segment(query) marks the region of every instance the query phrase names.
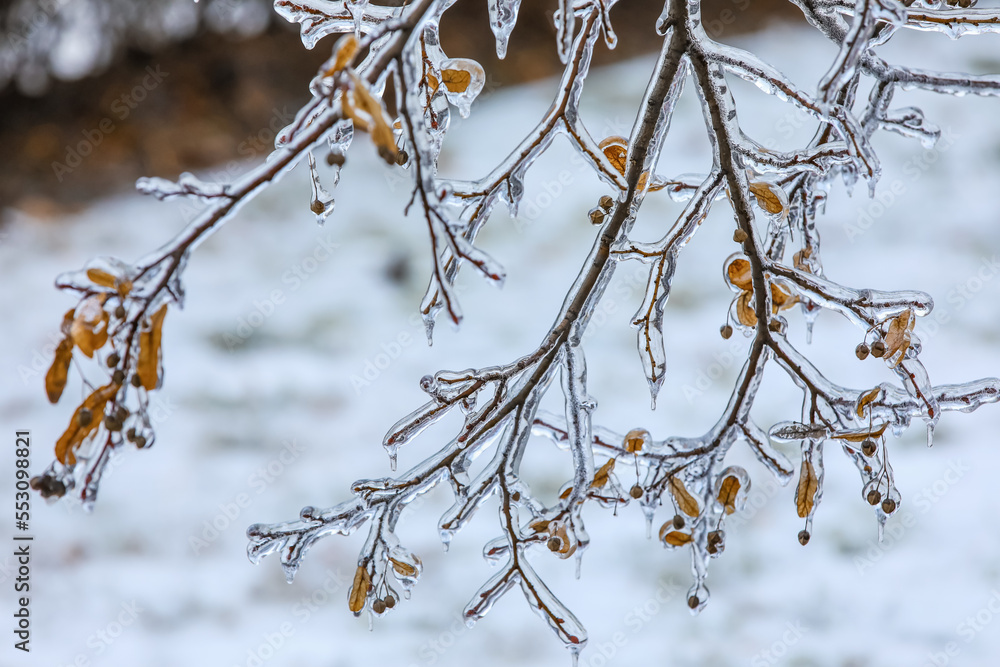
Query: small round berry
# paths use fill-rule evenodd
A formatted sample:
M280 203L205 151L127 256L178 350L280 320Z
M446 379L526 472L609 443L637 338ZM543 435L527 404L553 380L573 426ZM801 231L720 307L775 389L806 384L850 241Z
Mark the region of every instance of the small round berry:
M696 609L700 605L700 601L698 597L693 595L688 598L687 603L690 609Z
M125 421L129 415L129 411L123 406L118 406L115 411L114 414L117 420L121 422Z
M742 229L739 228L734 231L733 238L734 242L739 243L744 243L748 238L747 233Z
M382 599L376 598L372 604L372 610L377 614L381 614L385 612L386 608L386 604Z
M864 456L868 457L872 457L876 453L877 449L877 443L873 439L869 438L862 443L862 452Z
M810 533L806 530L801 530L798 534L798 540L803 546L807 545L811 537Z
M870 350L867 344L863 342L856 347L855 352L856 355L859 360L865 360L869 356Z
M121 422L117 420L115 416L111 415L107 415L104 420L104 424L106 428L110 431L115 432L121 430L122 426Z
M641 486L636 484L631 487L630 492L630 496L634 499L638 499L643 496L644 492Z
M126 439L130 441L134 441L136 437L137 433L135 427L130 427L126 432Z
M613 207L614 201L611 197L607 195L603 195L599 201L599 205L603 210L608 211Z
M725 323L720 329L720 333L723 339L727 340L731 337L733 333L733 329L731 325Z
M409 159L408 153L404 150L399 150L396 155L395 162L398 166L402 166L406 165Z
M871 353L873 357L879 358L883 357L886 351L885 343L879 340L873 343L871 347Z
M511 494L511 499L516 502L521 500L521 496L520 492L516 491Z
M125 373L120 369L116 369L112 375L112 380L114 384L118 385L122 385L125 380Z
M547 547L549 550L554 552L559 551L562 546L562 541L559 537L553 536L547 542Z
M606 215L604 211L598 208L596 208L590 211L589 216L590 222L595 225L599 225L603 223L605 216Z
M113 352L107 356L106 361L106 365L111 368L115 367L119 363L120 359L119 355L115 352Z
M92 422L93 416L91 410L87 408L81 408L77 414L77 422L80 427L85 427L89 426Z
M391 609L396 605L396 600L394 596L389 593L384 599L384 603L386 608Z
M123 305L119 304L114 311L114 316L118 319L123 319L126 315L126 310Z
M336 152L330 152L327 156L326 161L329 166L342 166L346 162L345 157L342 153Z
M141 380L137 374L133 374L130 379L130 383L132 386L137 388L141 386Z
M679 530L684 528L685 524L685 519L681 515L677 514L673 518L672 522L675 529Z
M875 489L871 489L867 494L866 499L869 504L873 506L877 505L881 500L881 495L879 491Z
M138 449L143 449L146 445L146 438L142 435L137 435L134 439L134 443Z
M313 213L318 215L324 213L326 209L325 204L317 199L312 201L310 205L310 209Z
M882 509L885 514L891 514L895 511L897 506L895 501L891 498L886 498L888 499L883 500L881 504Z

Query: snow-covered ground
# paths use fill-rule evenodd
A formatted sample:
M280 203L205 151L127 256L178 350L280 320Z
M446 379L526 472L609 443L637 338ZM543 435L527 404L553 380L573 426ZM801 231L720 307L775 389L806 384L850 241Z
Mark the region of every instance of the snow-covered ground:
M312 222L304 167L262 195L196 253L187 272L187 307L168 316L164 332L166 382L159 394L158 441L150 451L128 453L114 463L92 516L64 502L49 506L32 498L32 653L25 657L11 648L12 558L6 545L0 558L5 623L0 665L194 667L566 664L565 652L514 590L473 630L462 625L459 612L490 571L479 550L497 531L492 504L442 553L434 522L451 500L445 488L424 499L400 530L427 566L411 601L370 629L347 611L346 596L363 535L326 539L311 551L290 587L273 557L254 568L244 558L246 525L294 518L303 504L326 505L345 499L353 479L389 474L380 439L392 423L423 401L416 381L425 373L507 361L537 345L593 240L586 214L603 190L560 143L534 167L518 221L498 211L479 243L508 267L507 285L499 292L468 272L459 280L466 320L460 333L440 325L430 349L414 314L429 270L426 232L419 220L400 218L408 192L380 163L366 140L357 141L337 193L337 210L322 229ZM711 603L694 618L683 600L690 582L688 556L646 540L644 522L634 506L616 517L594 508L587 514L592 541L577 582L571 564L538 555L537 568L591 632L582 664L874 666L991 665L1000 653L1000 497L996 492L1000 406L987 406L970 415L945 414L929 451L919 425L889 444L903 503L880 545L852 463L829 446L824 498L809 547L800 547L792 488L780 488L745 450L731 453L754 477L748 509L730 523L726 552L710 571ZM874 140L886 168L876 201L834 191L823 226L825 268L829 277L854 286L922 289L935 297L935 313L918 324L925 364L936 384L1000 374L1000 187L1000 114L997 100L898 94L894 105L918 104L947 132L936 150L884 133ZM619 430L642 425L657 435L703 433L724 406L746 342L717 336L731 295L721 278L722 260L732 251L730 214L721 205L682 256L665 323L669 376L653 413L628 322L641 297L640 266L622 266L593 324L587 348L597 422ZM71 219L43 223L12 212L2 240L0 409L3 479L12 479L14 429L32 429L32 470L42 470L72 411L71 401L49 406L41 383L55 331L71 300L52 288L52 277L103 253L132 260L169 238L185 221L180 208L135 195L101 201ZM473 145L469 152L447 151L442 166L447 173L484 174L547 107L554 81L489 94L450 134L450 146ZM583 114L595 136L627 133L653 61L646 58L592 73ZM819 317L812 345L805 349L802 321L791 315L792 338L835 380L863 387L890 378L882 365L854 359L858 332L831 314ZM1000 71L996 39L955 43L936 35L912 34L891 50L896 57L943 70ZM781 28L744 41L811 90L834 50L807 29ZM784 146L811 134L812 122L750 86L735 86L743 126L762 143ZM660 172L703 171L709 151L697 103L688 92L680 105ZM763 425L797 416L799 394L773 366L754 412ZM541 440L529 455L535 488L553 490L569 476L566 457ZM662 196L649 197L637 230L650 236L679 209ZM400 453L402 470L433 450L445 429L428 433ZM2 484L3 507L12 502L12 484Z

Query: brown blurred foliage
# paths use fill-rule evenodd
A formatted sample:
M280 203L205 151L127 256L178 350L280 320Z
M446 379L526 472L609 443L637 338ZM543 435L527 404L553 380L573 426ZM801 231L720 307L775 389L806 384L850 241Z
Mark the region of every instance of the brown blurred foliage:
M10 88L0 93L0 145L5 146L5 158L0 164L0 210L9 205L41 217L49 217L81 205L93 197L130 189L138 176L151 175L173 178L183 171L207 170L225 179L244 171L248 160L262 157L273 147L274 131L288 123L298 107L308 99L307 84L328 53L330 38L311 52L302 47L297 30L277 19L264 35L240 42L209 33L153 54L130 50L110 70L85 80L57 84L44 98L26 98ZM505 61L497 60L485 0L457 3L445 16L441 29L446 53L479 60L495 84L515 83L551 75L559 70L554 45L553 2L524 2ZM663 3L647 0L622 0L611 13L620 41L614 52L598 45L594 64L604 64L656 50L661 42L653 27ZM795 18L792 6L783 0L704 0L703 13L709 34L720 41L757 28L776 18Z

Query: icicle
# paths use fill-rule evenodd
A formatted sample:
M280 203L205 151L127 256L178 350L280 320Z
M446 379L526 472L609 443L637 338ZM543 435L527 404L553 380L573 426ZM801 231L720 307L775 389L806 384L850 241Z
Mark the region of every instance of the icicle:
M582 559L583 551L578 549L575 555L576 564L575 569L575 577L578 581L581 577L582 569Z
M933 438L935 423L933 422L928 422L926 426L926 437L927 447L929 448L933 446Z
M327 217L334 207L334 199L326 189L321 184L318 176L315 157L311 150L308 154L308 160L311 182L312 197L310 205L310 209L316 216L316 220L319 225L323 225Z
M569 645L568 649L571 655L571 667L578 667L579 663L579 658L582 648L578 645Z
M498 59L504 59L508 46L509 37L516 23L521 0L489 0L489 11L490 25L496 39L496 51Z

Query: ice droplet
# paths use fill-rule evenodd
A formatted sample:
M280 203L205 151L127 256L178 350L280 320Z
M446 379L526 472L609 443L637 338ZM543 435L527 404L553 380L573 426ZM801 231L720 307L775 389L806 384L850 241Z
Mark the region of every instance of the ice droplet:
M315 156L311 150L308 154L308 160L311 182L311 196L310 209L316 216L317 224L323 225L327 217L334 208L334 200L332 196L322 185L320 182L317 170Z

